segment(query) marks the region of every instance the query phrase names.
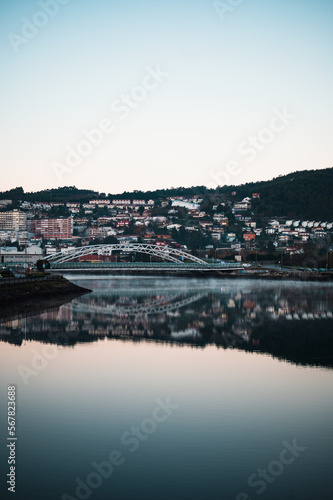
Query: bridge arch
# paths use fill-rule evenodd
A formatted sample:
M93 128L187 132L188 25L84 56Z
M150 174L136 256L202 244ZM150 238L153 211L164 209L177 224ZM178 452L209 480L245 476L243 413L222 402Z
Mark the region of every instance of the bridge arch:
M123 243L121 244L110 244L90 245L55 253L46 257L45 260L49 260L50 264L55 263L59 264L71 261L87 255L112 255L112 252L116 251L120 251L128 253L135 252L147 254L151 256L158 257L166 261L177 263L185 262L185 260L206 266L209 266L206 262L199 258L194 256L187 252L167 246L160 246L151 244L131 243Z

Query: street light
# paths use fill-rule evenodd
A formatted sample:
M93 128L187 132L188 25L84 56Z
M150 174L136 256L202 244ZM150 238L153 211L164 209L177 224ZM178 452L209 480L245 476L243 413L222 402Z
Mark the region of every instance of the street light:
M328 248L326 254L326 267L328 271L329 268L329 256L332 251L333 251L333 247L332 246Z

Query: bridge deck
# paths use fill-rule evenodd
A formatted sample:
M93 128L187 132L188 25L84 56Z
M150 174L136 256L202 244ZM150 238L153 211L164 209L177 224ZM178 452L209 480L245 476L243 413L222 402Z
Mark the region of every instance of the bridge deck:
M166 262L157 263L135 262L136 263L118 262L67 262L63 263L51 263L51 270L63 271L68 270L127 270L150 270L154 271L159 270L171 270L188 271L192 270L199 271L213 271L238 270L243 268L242 264L236 263L203 264L195 263L170 263Z

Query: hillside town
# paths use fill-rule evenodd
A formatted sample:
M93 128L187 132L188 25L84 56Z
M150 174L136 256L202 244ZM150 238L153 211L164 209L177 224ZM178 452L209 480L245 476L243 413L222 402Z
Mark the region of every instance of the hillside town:
M102 194L85 202L35 202L24 200L15 201L8 199L0 200L0 248L2 265L34 265L37 261L50 254L86 245L142 242L157 245L177 247L191 252L199 257L213 260L224 259L257 261L278 258L282 262L300 265L308 251L310 256L322 252L322 267L331 267L331 241L333 233L333 222L329 220L299 220L282 217L263 217L256 209L256 204L260 198L260 192L249 193L245 198L237 196L237 191L232 191L229 196L216 194L211 197L197 195L189 196L168 196L155 199L140 199L109 196ZM105 251L103 256L96 255L94 259L105 259Z

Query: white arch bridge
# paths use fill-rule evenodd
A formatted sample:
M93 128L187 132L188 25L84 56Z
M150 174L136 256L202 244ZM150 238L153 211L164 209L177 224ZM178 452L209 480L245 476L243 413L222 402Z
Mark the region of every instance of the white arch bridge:
M191 270L232 270L242 268L241 264L228 263L210 264L188 252L167 246L160 246L151 244L137 243L124 243L122 244L105 244L85 246L59 252L50 255L45 258L51 265L51 269L60 270L77 270L77 271L102 269L107 270L124 270L128 269L135 270L164 270L168 269ZM102 256L111 256L114 252L126 254L133 253L147 254L151 257L159 258L160 262L97 262L79 261L82 257L95 255Z

